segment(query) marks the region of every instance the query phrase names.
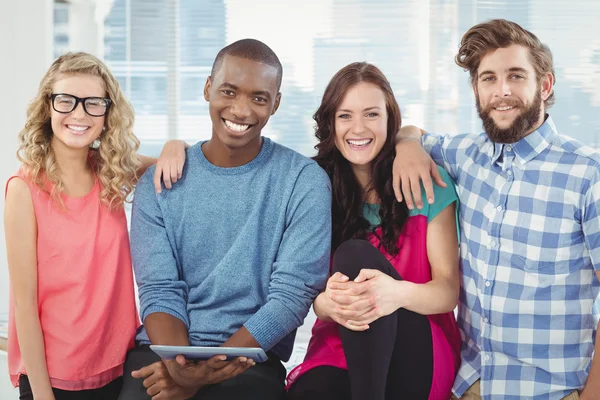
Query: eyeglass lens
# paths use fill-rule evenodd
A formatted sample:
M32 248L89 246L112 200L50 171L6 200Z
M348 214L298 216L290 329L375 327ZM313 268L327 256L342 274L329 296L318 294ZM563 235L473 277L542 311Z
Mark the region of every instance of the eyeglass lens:
M105 114L107 109L108 105L106 100L101 98L87 98L84 102L84 108L87 113L93 116L101 116ZM54 106L56 111L66 113L73 111L75 108L77 103L77 99L71 95L59 94L54 99Z

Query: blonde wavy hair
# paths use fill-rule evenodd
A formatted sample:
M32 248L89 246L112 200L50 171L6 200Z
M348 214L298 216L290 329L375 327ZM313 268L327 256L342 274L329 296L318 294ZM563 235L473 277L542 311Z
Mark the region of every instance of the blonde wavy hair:
M23 164L24 171L28 179L43 191L47 193L64 208L61 194L64 190L64 184L61 180L59 168L51 143L53 134L51 126L51 96L54 83L67 75L91 75L102 79L108 97L112 100L112 104L105 118L105 131L100 135L101 145L97 150L89 149L91 165L102 185L100 200L112 209L122 207L129 197L137 181L140 162L136 154L139 147L139 141L133 133L134 111L131 105L124 96L117 81L104 63L92 55L82 52L69 52L56 59L41 81L38 94L28 107L26 123L19 135L19 148L16 155ZM48 183L52 183L52 188L48 189Z

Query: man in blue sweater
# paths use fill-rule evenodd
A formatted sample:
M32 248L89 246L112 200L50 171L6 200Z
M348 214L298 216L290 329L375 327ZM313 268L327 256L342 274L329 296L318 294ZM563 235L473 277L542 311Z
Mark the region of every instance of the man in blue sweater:
M279 106L282 66L274 52L262 42L246 39L224 47L217 56L204 90L212 123L212 138L189 147L181 181L169 191L154 192L152 168L143 175L135 191L131 227L131 248L139 295L141 316L144 326L137 336L138 347L129 352L125 367L123 390L119 399L284 399L285 370L280 360L289 360L296 330L302 323L314 298L324 286L329 268L331 224L331 191L328 176L315 162L262 136L260 132ZM255 365L253 360L241 358L228 362L216 357L204 362L195 363L182 359L161 361L147 346L151 344L247 347L262 347L270 360Z

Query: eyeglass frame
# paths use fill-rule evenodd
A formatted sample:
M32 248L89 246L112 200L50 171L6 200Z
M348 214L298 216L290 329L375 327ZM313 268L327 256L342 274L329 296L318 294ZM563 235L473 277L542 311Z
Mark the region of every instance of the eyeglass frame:
M52 107L56 112L63 114L68 114L74 111L80 103L81 103L84 110L87 115L94 117L101 117L106 116L112 104L112 100L110 98L106 98L94 96L90 97L82 98L66 93L51 93L50 96ZM104 113L100 115L94 115L88 112L85 102L89 99L98 99L106 101L106 109ZM60 111L56 109L54 102L56 97L61 95L69 96L75 99L75 103L73 107L70 111Z

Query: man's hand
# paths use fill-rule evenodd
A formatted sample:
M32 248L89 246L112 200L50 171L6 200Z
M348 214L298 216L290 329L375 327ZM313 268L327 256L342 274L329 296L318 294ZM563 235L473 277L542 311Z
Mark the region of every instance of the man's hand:
M186 360L184 356L178 355L175 360L165 360L164 362L172 379L179 385L185 388L194 388L197 390L202 387L207 385L216 384L232 378L242 373L255 364L254 361L245 357L239 357L231 361L226 361L225 355L218 355L213 357L206 361L194 362L190 360Z
M425 189L427 199L429 204L432 204L434 200L434 195L432 179L441 187L447 187L438 170L436 165L429 155L422 148L420 140L409 138L399 140L396 146L396 155L393 165L393 189L397 199L400 203L404 199L408 208L412 210L416 206L420 210L423 206L421 188L421 180Z
M144 379L143 384L146 389L147 394L154 400L185 400L190 398L197 392L198 388L185 388L179 385L171 378L165 365L162 361L160 361L132 372L132 377L140 379Z

